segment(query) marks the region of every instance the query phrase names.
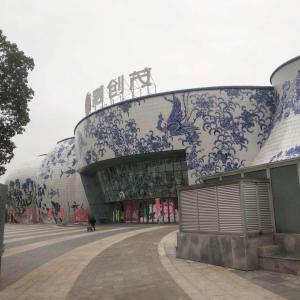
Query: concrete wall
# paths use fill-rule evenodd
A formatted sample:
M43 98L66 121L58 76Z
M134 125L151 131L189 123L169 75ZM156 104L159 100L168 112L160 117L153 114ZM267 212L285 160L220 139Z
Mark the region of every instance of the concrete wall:
M282 249L281 248L282 251L287 253L299 255L300 251L300 234L284 234L276 233L278 234L274 234L274 242L279 245L280 245Z
M1 258L4 251L4 247L3 243L4 237L4 233L5 215L5 204L7 201L7 195L8 189L7 185L1 184L0 185L0 270L1 268Z
M181 258L227 267L244 270L254 270L258 268L259 264L257 250L259 246L271 244L273 239L272 235L255 235L247 237L232 235L225 235L179 232L177 238L177 244L176 257Z

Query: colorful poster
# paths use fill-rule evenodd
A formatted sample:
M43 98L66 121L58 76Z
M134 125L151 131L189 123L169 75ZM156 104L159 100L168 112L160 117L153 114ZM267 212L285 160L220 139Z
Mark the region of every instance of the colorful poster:
M138 222L139 220L139 202L135 201L127 201L129 202L124 202L124 208L125 218L125 222Z
M52 208L47 208L47 213L48 221L51 221L52 219Z
M35 221L38 222L40 221L40 212L39 208L36 207L35 210Z
M75 221L75 223L84 223L88 222L89 217L88 214L87 210L82 209L78 208L77 208L74 213Z
M62 222L63 222L64 218L64 208L61 207L60 210L60 215L59 215Z
M170 222L174 222L175 220L174 218L175 214L174 203L171 199L169 202L169 214Z
M161 214L161 209L160 198L155 198L155 220L158 220Z
M132 209L132 216L131 221L134 222L138 222L139 220L139 202L132 202L131 211Z
M124 202L124 208L125 222L131 222L131 207L130 202Z
M27 214L27 219L30 223L32 221L33 217L33 212L32 208L27 208L26 212Z

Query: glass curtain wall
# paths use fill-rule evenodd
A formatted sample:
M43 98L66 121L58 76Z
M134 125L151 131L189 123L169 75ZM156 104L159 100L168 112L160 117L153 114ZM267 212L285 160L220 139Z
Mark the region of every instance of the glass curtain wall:
M98 178L105 196L105 202L110 203L112 222L118 222L149 223L164 222L178 222L177 193L177 187L183 186L188 184L186 161L183 157L176 157L176 158L148 160L127 162L109 167L103 168L98 172ZM159 209L157 202L159 198Z

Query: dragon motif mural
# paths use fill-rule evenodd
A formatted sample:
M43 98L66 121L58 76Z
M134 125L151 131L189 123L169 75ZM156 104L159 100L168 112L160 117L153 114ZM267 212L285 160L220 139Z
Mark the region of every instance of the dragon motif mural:
M275 108L273 90L266 88L247 89L233 88L224 88L211 91L196 91L163 95L152 100L151 99L126 102L126 112L121 105L99 111L84 120L76 130L77 146L83 166L97 161L116 157L179 149L185 149L187 162L192 178L197 182L202 176L223 170L227 171L237 169L246 165L247 161L239 154L248 152L249 148L257 152L267 139L271 128L272 118ZM159 112L155 115L147 113L147 101L155 101ZM137 118L137 108L145 119ZM144 124L147 119L148 131Z

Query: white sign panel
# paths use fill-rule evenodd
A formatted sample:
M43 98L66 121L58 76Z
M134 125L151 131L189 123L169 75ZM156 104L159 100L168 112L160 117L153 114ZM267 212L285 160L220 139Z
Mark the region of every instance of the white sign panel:
M108 85L105 88L103 84L97 88L91 93L87 93L85 101L85 111L86 115L89 115L93 109L94 110L122 101L126 98L133 98L138 97L152 93L156 93L156 86L153 79L151 75L151 68L145 67L143 70L135 71L128 75L130 84L128 85L124 78L124 75L121 75L109 81Z

